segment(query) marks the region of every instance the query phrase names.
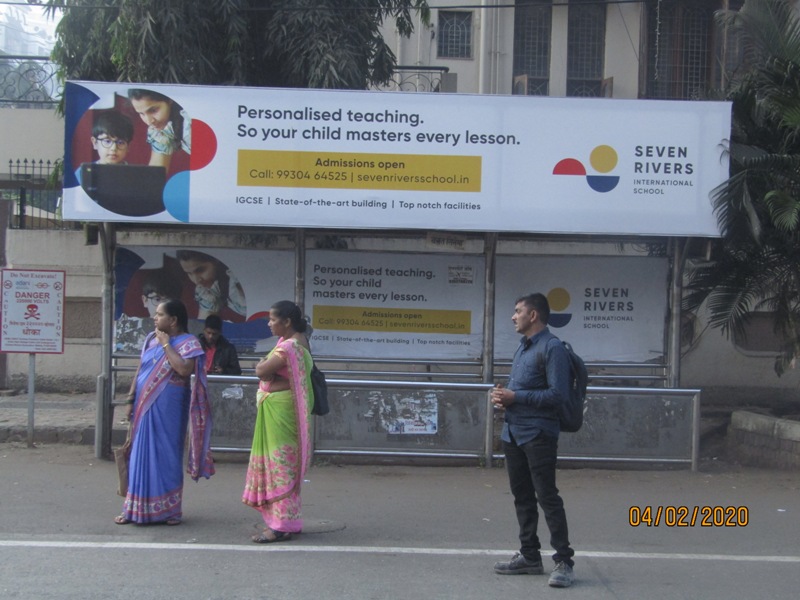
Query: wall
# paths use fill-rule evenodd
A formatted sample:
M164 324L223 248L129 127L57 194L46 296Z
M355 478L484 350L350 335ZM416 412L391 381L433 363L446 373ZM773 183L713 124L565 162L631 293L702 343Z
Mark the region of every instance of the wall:
M0 172L6 173L9 160L28 159L55 161L63 156L64 142L64 122L53 109L27 109L1 108L0 113L0 129L3 133L0 137Z

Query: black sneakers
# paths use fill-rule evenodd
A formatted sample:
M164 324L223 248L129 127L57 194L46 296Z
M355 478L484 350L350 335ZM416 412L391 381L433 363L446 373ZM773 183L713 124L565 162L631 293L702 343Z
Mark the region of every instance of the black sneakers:
M500 574L544 574L543 565L541 559L533 561L529 560L519 553L515 553L511 560L507 562L499 562L495 563L494 568L495 573Z

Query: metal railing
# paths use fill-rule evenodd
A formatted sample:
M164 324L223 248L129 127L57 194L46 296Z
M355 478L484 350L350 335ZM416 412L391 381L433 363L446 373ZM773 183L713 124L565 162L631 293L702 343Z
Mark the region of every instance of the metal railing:
M27 108L52 108L57 104L64 87L59 83L57 75L57 65L50 61L49 57L17 55L1 55L0 60L0 107Z
M47 229L64 230L81 229L81 223L63 220L61 212L62 191L60 182L53 182L57 168L56 163L50 160L34 159L17 159L8 161L8 171L0 174L0 199L9 203L8 214L8 228L13 229Z
M376 86L372 89L379 91L406 92L443 92L444 80L449 71L449 67L421 66L397 66L389 83L382 86Z
M318 456L354 456L456 459L474 459L488 468L504 457L497 453L501 411L496 411L487 398L492 384L469 383L328 379L331 410L329 415L315 419L314 454ZM558 460L569 462L630 464L687 465L694 471L698 469L700 417L700 391L695 389L616 388L591 386L588 391L584 426L578 433L561 435ZM215 416L215 426L225 430L223 435L212 434L212 448L218 452L246 452L250 450L250 428L255 420L256 377L210 375L208 379ZM422 424L424 399L428 401L429 427L423 430L404 431L386 424L397 421L400 406L417 406L417 415L406 415ZM239 409L232 394L224 394L237 390ZM223 390L218 384L229 385Z

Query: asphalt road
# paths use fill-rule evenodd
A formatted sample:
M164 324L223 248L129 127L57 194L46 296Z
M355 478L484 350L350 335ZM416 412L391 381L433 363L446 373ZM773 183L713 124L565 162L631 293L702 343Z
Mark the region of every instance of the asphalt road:
M317 465L309 472L303 493L307 532L286 543L259 546L248 539L260 526L259 514L240 503L245 464L221 462L212 480L186 483L183 523L180 527L115 525L112 520L120 509L113 463L95 459L90 445L45 445L31 449L16 442L0 446L0 597L31 599L112 598L270 599L331 598L364 599L426 598L472 600L564 597L584 599L796 599L800 589L800 473L728 467L710 472L560 469L558 482L565 500L576 557L577 583L567 591L547 587L547 576L503 576L492 573L493 562L510 557L517 547L514 515L504 470L472 467L368 466ZM631 506L662 508L659 524L631 526ZM677 526L678 506L699 507L695 525ZM712 508L732 506L737 510L724 516L723 511ZM710 526L700 526L707 512ZM539 535L548 538L542 522ZM633 510L640 522L647 517Z

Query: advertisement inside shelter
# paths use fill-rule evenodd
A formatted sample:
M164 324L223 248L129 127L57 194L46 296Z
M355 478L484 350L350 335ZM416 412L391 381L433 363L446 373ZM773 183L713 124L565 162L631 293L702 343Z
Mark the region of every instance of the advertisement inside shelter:
M485 259L481 256L455 255L348 252L340 251L308 251L306 259L306 304L314 330L312 341L314 352L325 355L395 359L478 359L482 351L482 338Z
M294 298L294 253L289 251L243 250L220 248L168 248L153 246L130 246L117 248L115 264L115 352L138 354L146 336L154 327L153 317L159 304L168 299L181 299L187 307L191 333L202 332L204 319L212 314L219 315L223 321L223 334L237 349L240 354L263 354L273 347L276 341L268 326L270 306L280 300Z
M570 344L585 361L656 362L663 360L665 349L665 332L668 304L668 260L661 257L590 257L560 256L546 257L498 256L495 316L495 356L499 359L511 359L520 342L520 335L516 333L511 319L517 299L535 292L543 293L548 299L551 311L548 325L552 333Z

